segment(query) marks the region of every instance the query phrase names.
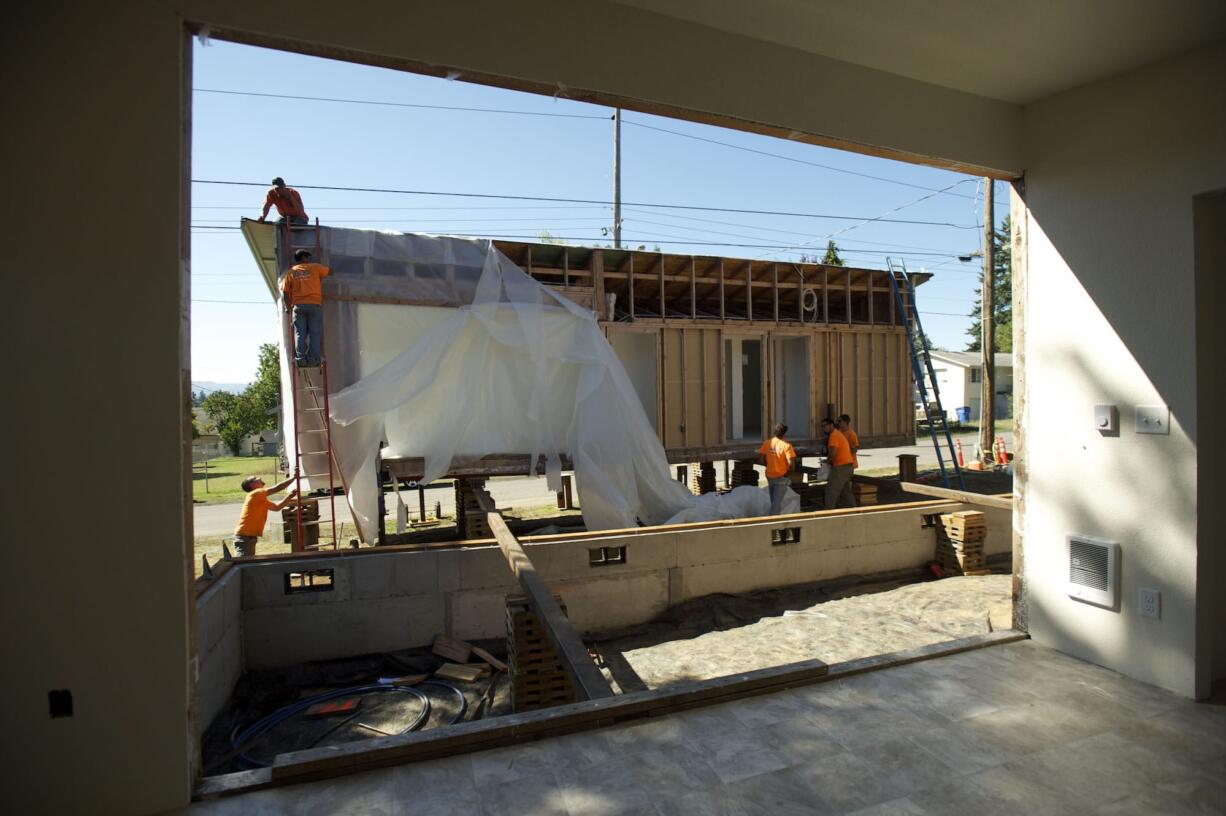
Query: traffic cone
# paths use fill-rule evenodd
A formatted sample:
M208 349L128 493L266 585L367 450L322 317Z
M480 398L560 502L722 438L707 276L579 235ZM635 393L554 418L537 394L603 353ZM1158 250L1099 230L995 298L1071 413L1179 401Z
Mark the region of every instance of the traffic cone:
M961 440L957 438L956 443L956 450L957 460L960 467L965 467L964 459Z
M996 463L1002 465L1007 463L1007 456L1005 452L1005 445L1003 437L998 436L996 439L995 451L996 457L995 456Z

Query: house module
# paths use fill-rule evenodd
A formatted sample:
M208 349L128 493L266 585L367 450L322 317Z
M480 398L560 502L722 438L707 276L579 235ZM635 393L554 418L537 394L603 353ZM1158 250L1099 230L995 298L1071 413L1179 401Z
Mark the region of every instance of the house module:
M554 488L561 471L574 468L586 527L593 530L764 514L756 505L693 496L715 492L715 462L732 461L731 485L757 485L756 452L776 421L789 426L788 436L802 456L822 451L819 423L825 415L851 414L864 448L914 443L912 376L905 330L886 270L553 244L486 240L330 227L286 228L247 220L241 228L275 301L296 246L312 246L332 274L324 280L324 344L334 460L302 441L304 467L313 488L344 485L362 541L374 544L381 526L377 508L380 472L402 480L456 479L461 500L465 486L495 476L545 474ZM288 317L280 313L287 449L323 427L320 410L294 412L286 350L293 346ZM669 464L687 464L695 475L692 492L670 476ZM910 273L912 286L926 281L927 273Z

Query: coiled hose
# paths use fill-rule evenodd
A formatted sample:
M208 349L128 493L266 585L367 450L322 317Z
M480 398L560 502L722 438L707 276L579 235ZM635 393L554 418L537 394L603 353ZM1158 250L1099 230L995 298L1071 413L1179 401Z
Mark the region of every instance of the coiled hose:
M240 732L236 729L231 736L231 744L237 759L251 767L266 767L270 764L251 757L242 750L242 746L266 733L279 724L319 703L343 697L372 693L406 693L422 701L422 710L410 724L398 734L404 734L417 730L426 722L432 707L429 697L417 688L410 686L400 686L388 683L377 683L349 687L326 692L297 701L281 708L254 723ZM458 687L440 680L427 680L418 685L440 687L455 693L460 700L459 711L448 724L454 724L461 721L467 711L467 700L464 694Z

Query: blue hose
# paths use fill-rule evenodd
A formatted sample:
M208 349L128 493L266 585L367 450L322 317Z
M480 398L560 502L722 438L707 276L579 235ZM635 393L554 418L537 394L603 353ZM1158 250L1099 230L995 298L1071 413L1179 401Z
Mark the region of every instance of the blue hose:
M266 767L271 764L254 759L243 752L240 747L253 739L264 734L280 723L316 704L341 697L353 696L358 694L398 692L410 694L423 702L422 711L400 734L416 730L424 724L431 710L430 700L427 695L413 687L387 684L370 684L350 687L327 692L300 700L284 707L257 721L241 732L232 735L231 743L238 759L252 767ZM429 681L434 685L446 686L464 697L458 688L436 681Z

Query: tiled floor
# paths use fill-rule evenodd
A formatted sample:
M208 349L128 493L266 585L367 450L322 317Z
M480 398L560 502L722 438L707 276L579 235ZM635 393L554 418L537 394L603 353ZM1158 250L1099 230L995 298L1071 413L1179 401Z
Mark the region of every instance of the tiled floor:
M192 806L190 816L245 814L746 814L1027 814L1226 814L1226 707L1195 703L1023 641L623 726L477 754L380 770L329 781L260 792Z

